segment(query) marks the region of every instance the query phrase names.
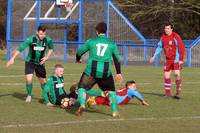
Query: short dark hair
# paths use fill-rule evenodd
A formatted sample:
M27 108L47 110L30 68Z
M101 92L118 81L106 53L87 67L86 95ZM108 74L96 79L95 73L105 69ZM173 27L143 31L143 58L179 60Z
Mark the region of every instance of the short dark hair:
M46 32L44 31L46 31L46 27L44 25L40 25L37 30L40 31Z
M105 22L102 22L98 23L96 27L96 32L97 30L98 34L105 34L107 30L107 26Z
M135 81L133 80L129 80L131 81L127 81L125 85L126 87L126 88L132 84L135 84Z
M170 22L165 22L164 24L164 28L167 26L171 26L171 29L175 28L174 27L172 23Z
M78 83L74 84L70 87L70 92L75 92L78 88Z
M59 64L56 64L55 66L55 70L57 68L64 68L63 65Z

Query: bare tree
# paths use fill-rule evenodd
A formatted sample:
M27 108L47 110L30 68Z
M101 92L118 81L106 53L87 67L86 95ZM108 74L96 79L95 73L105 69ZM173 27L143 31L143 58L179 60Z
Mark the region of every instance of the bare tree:
M166 21L171 21L175 26L175 30L176 30L181 34L183 35L183 38L188 39L193 39L197 37L195 36L198 36L200 32L200 4L198 0L145 0L130 0L122 1L116 0L114 1L118 6L127 16L133 23L133 24L137 26L143 34L147 37L153 37L157 36L162 32L162 28L161 25Z

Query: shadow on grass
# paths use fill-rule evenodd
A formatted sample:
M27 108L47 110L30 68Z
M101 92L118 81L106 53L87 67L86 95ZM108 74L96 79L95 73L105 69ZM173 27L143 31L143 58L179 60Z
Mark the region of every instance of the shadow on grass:
M28 94L25 94L16 92L12 94L14 98L15 97L16 98L24 101L26 99L27 95ZM36 97L32 96L32 99L38 100L42 100Z
M84 112L93 113L97 113L109 116L113 116L112 115L104 112L93 107L87 107L83 112L83 114L84 116ZM66 112L71 114L75 115L75 114L78 109L77 105L76 107L73 107L69 109L66 109Z
M0 94L0 98L5 96L9 96L13 94L2 94L1 96Z
M13 97L15 97L16 98L24 101L27 95L25 94L20 93L16 92L14 94L13 92Z
M38 98L38 102L41 104L45 104L45 103L44 99L40 98L39 100Z

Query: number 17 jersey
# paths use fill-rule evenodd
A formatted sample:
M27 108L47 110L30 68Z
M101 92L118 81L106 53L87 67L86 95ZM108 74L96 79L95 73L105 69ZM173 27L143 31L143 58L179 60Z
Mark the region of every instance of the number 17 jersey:
M104 35L99 35L95 38L94 38L87 40L85 44L77 51L77 57L81 57L82 55L88 51L89 53L89 57L88 62L86 68L84 72L89 76L92 76L96 78L105 78L110 76L111 74L111 67L112 57L116 68L117 73L119 74L121 73L120 66L120 57L116 44L109 39Z

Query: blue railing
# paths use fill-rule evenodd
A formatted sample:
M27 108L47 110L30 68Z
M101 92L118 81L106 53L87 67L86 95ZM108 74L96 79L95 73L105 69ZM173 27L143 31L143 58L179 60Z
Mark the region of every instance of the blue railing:
M186 47L187 49L187 61L188 67L192 67L192 62L191 64L192 59L191 58L192 52L191 51L193 47L197 45L200 41L200 36L198 36L190 45Z
M79 0L79 19L77 20L48 20L48 21L40 19L41 1L37 0L37 12L36 23L37 27L40 23L60 23L64 24L64 40L54 40L53 43L60 45L64 45L63 53L64 63L68 62L67 61L67 45L78 45L79 47L83 44L82 33L82 12L83 0ZM144 61L147 61L147 48L151 47L155 47L156 43L157 43L157 39L145 39L145 38L139 31L128 19L111 1L112 0L106 0L106 11L107 9L106 16L106 20L108 24L109 24L109 17L110 13L109 12L109 8L113 8L121 17L124 20L134 33L136 33L138 37L142 40L142 44L130 43L117 43L118 46L122 46L123 48L124 59L123 60L124 65L128 64L127 63L127 47L139 47L143 48L143 53ZM6 36L7 48L7 52L6 56L7 60L10 59L10 43L20 43L25 41L26 37L26 20L24 20L23 39L11 39L10 32L11 34L12 8L12 0L8 0L7 17L7 29ZM79 28L79 34L78 41L76 42L67 41L67 32L66 24L69 23L77 23ZM186 44L185 47L187 50L187 63L188 67L191 67L191 55L191 51L193 47L197 45L200 40L200 36L196 38L198 39L192 40L184 40L182 41ZM57 10L57 14L59 15L61 11ZM108 26L108 33L106 34L109 34L109 25ZM155 61L158 62L158 61L159 60Z

